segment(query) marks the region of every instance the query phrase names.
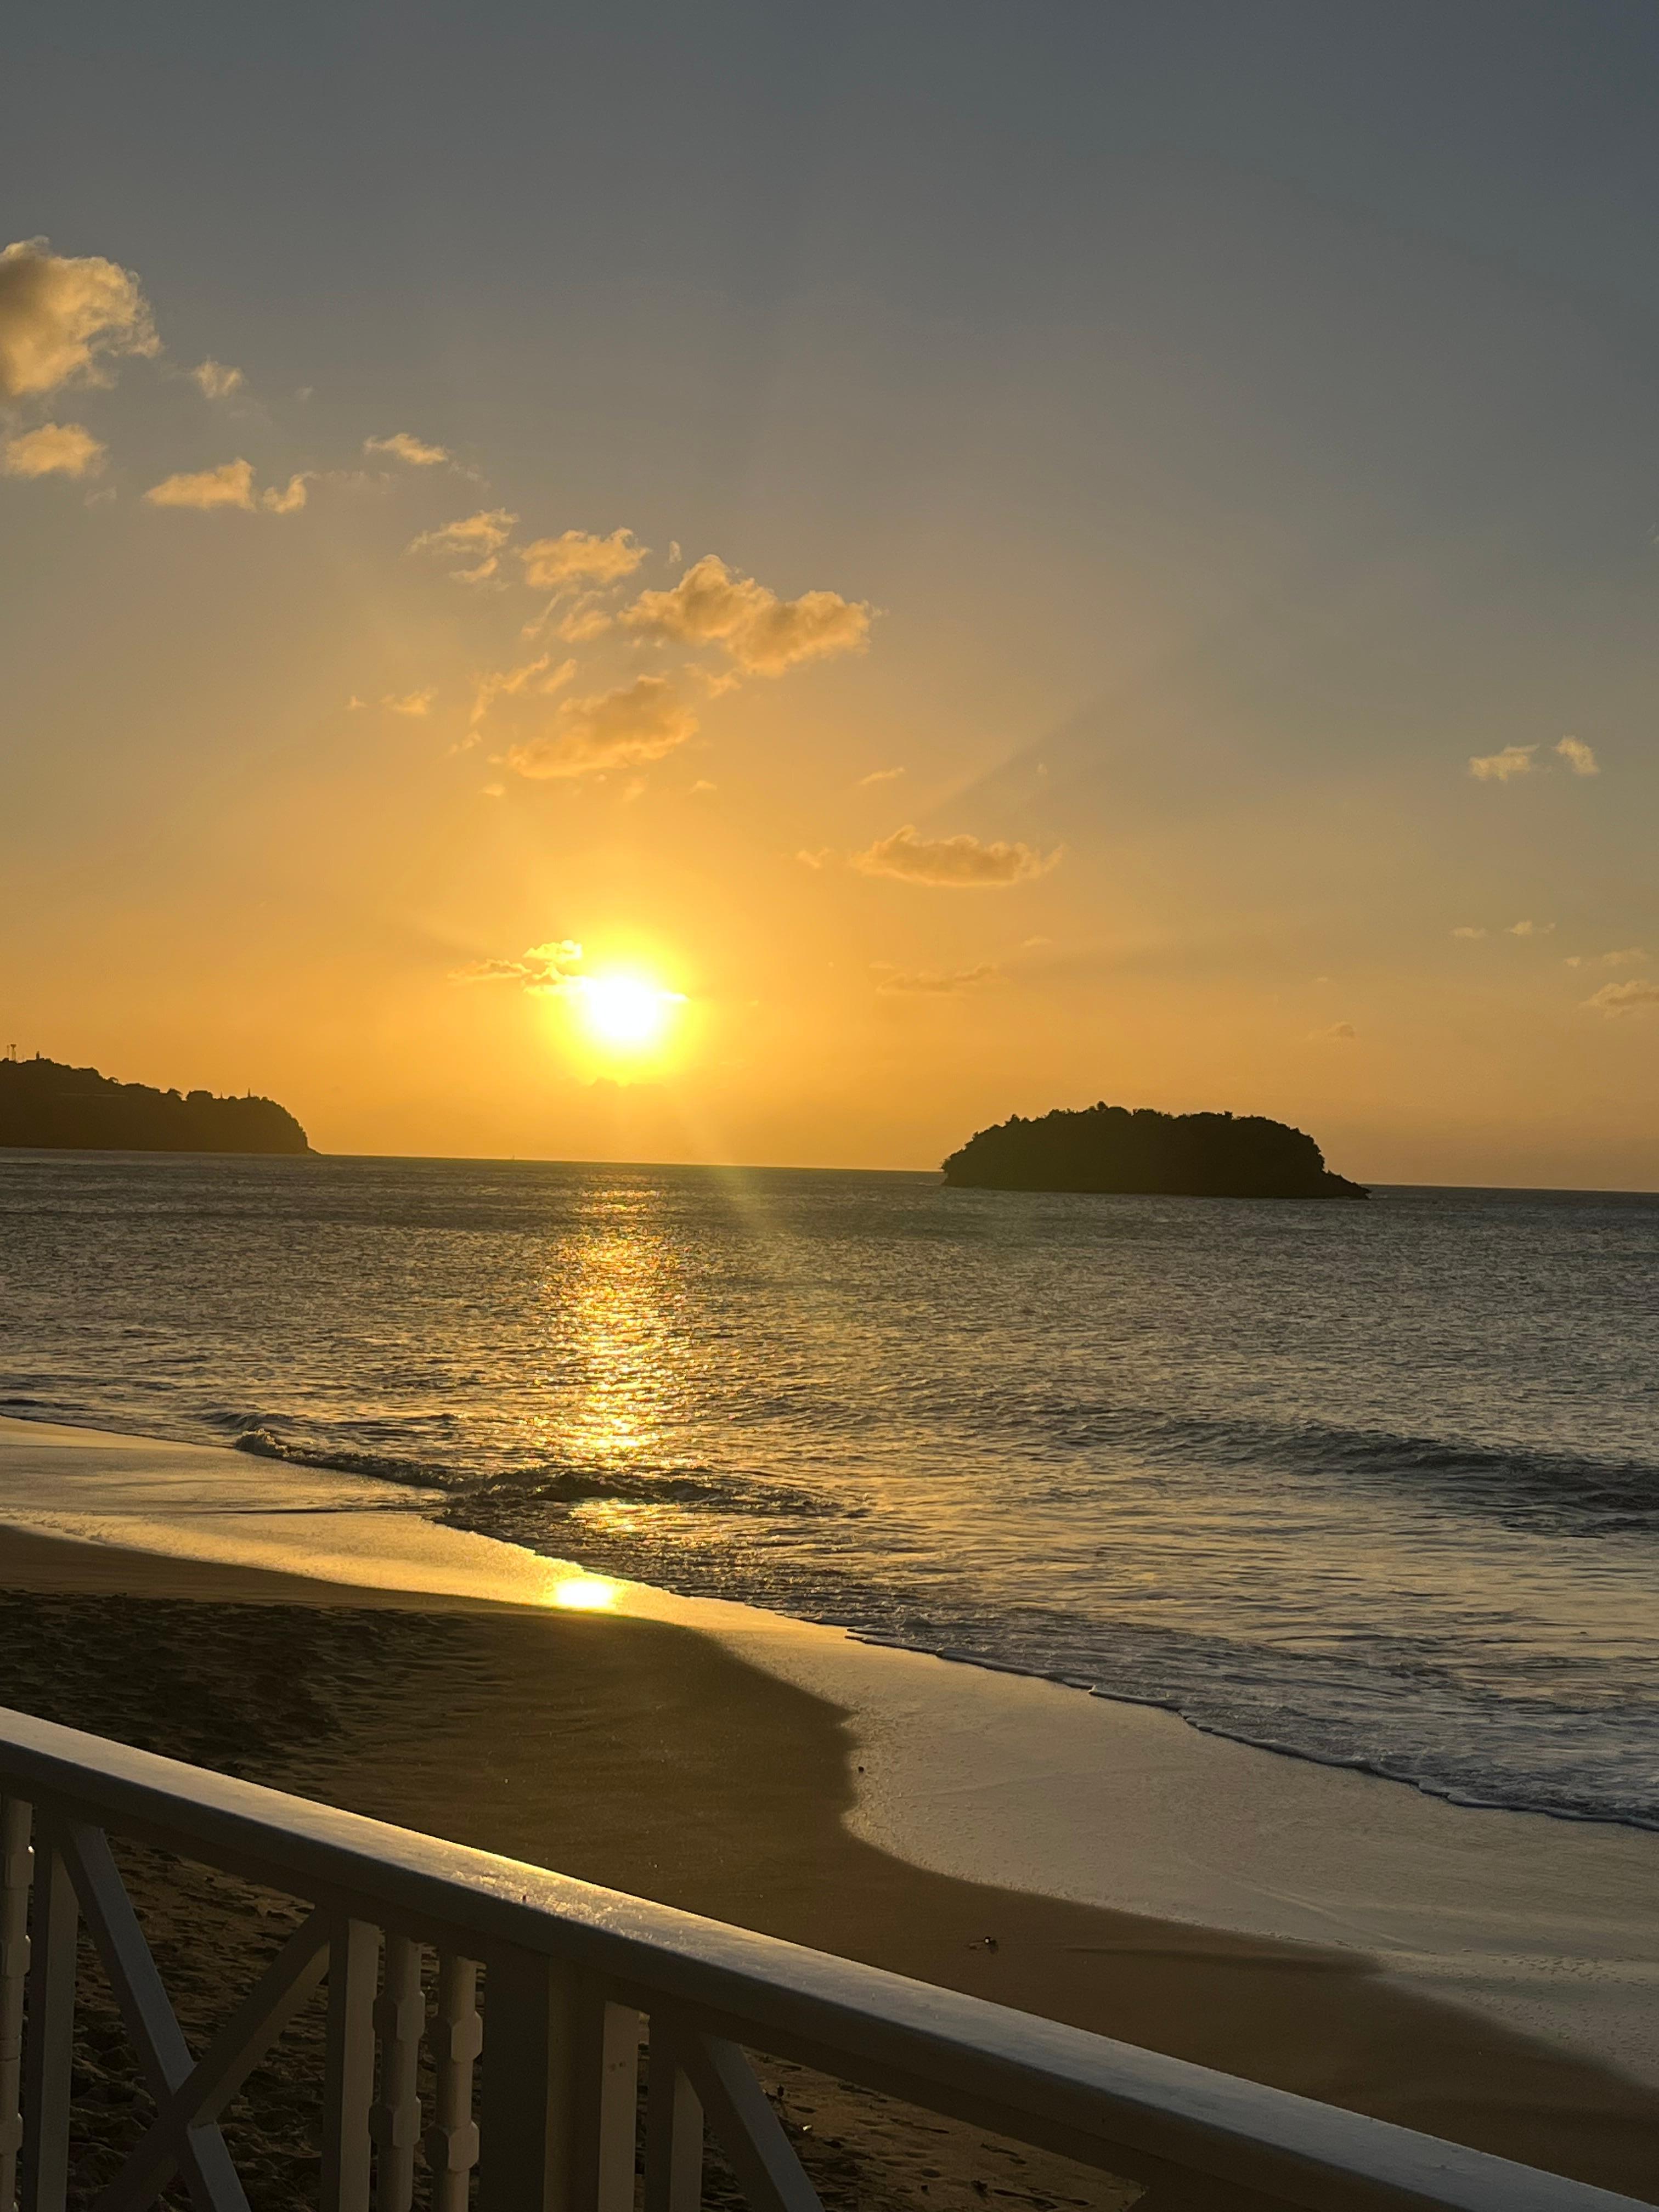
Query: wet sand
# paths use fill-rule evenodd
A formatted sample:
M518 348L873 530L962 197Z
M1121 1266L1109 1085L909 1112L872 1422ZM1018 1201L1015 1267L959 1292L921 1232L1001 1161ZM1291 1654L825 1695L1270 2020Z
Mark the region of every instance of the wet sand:
M1362 1954L1243 1936L1075 1904L923 1870L855 1838L843 1820L854 1800L846 1715L823 1700L744 1665L710 1638L660 1621L412 1595L0 1532L1 1701L431 1832L989 1998L1659 2201L1659 2094L1476 2014L1401 1988Z

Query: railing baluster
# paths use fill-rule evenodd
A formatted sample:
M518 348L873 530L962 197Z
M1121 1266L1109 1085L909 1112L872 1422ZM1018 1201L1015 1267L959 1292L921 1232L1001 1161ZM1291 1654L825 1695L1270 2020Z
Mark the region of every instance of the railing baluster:
M26 1801L9 1796L0 1807L0 2212L11 2212L16 2198L18 2154L22 2141L21 2061L25 1988L28 1961L27 1916L32 1858L29 1839L33 1808Z
M466 2212L471 2171L479 2156L479 2130L472 2115L474 2068L483 2044L483 2024L477 2005L478 1967L475 1961L448 1951L441 1953L435 2015L428 2032L434 2067L434 2123L426 2134L425 2147L433 2177L433 2212Z
M36 1832L27 1993L28 2019L24 2055L22 2212L63 2212L67 2191L73 2038L79 1910L73 1886L48 1824L41 1820Z
M653 2013L650 2022L650 2063L645 2166L644 2212L696 2212L701 2203L704 2149L704 2120L702 2103L681 2063L674 2031L666 2014Z
M368 2212L372 2142L369 2121L374 2090L374 2011L380 1932L372 1923L344 1917L336 1924L330 1946L320 2203L322 2212Z
M422 1946L399 1934L386 1936L383 1984L374 2013L380 2042L380 2096L372 2115L372 2132L376 2147L376 2212L410 2212L413 2199L416 2150L420 2139L421 2109L416 2088L420 2045L425 2023Z
M483 2064L478 2212L573 2212L574 1975L568 1966L534 1952L511 1948L491 1951L485 1963Z
M641 2016L636 2009L609 2001L603 1984L584 1977L576 1998L575 2108L579 2135L574 2151L574 2212L634 2212Z

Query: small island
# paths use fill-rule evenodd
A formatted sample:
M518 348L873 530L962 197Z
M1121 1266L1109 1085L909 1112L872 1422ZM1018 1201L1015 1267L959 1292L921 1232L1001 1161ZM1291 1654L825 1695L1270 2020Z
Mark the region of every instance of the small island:
M182 1093L106 1079L94 1069L71 1067L37 1055L29 1060L0 1059L0 1147L263 1154L306 1154L311 1150L303 1127L284 1108L262 1097L216 1097L203 1089Z
M942 1164L947 1186L1021 1190L1360 1200L1369 1198L1368 1189L1327 1170L1320 1147L1306 1133L1266 1117L1205 1112L1180 1115L1100 1103L1081 1110L1058 1109L1030 1121L1019 1116L979 1133Z

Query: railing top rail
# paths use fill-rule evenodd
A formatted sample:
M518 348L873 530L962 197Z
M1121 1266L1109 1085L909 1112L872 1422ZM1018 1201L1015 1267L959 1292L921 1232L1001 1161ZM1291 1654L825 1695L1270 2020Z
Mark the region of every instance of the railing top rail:
M1113 2144L1265 2193L1334 2208L1457 2207L1459 2212L1632 2212L1637 2201L1163 2055L465 1846L427 1836L0 1708L0 1793L66 1806L210 1861L264 1876L309 1901L360 1899L483 1956L505 1947L562 1959L648 1997L720 2018L738 2040L841 2064L855 2076L862 2061L887 2077L972 2098L988 2114L1024 2115L1085 2144Z

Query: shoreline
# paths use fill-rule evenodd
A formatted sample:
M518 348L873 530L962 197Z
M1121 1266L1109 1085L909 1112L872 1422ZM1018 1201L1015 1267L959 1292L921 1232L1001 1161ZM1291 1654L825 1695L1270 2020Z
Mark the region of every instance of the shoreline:
M1659 1975L1655 1838L1638 1832L1467 1810L1385 1781L1206 1735L1164 1710L1083 1696L1041 1678L967 1666L733 1605L605 1583L610 1608L562 1610L556 1598L582 1571L489 1539L433 1527L407 1491L366 1505L364 1482L283 1465L303 1498L271 1512L267 1463L216 1449L0 1421L0 1465L27 1478L33 1534L1 1484L0 1585L43 1596L119 1593L216 1612L414 1615L465 1638L491 1691L411 1711L388 1726L401 1747L389 1765L368 1741L333 1770L286 1786L910 1973L1659 2198L1659 2075L1648 1994ZM641 1730L653 1800L649 1849L638 1840ZM702 1747L689 1771L662 1729L671 1707L678 1733ZM571 1826L570 1784L580 1777L586 1826ZM526 1756L558 1732L557 1765ZM548 1680L550 1650L572 1662Z

